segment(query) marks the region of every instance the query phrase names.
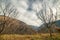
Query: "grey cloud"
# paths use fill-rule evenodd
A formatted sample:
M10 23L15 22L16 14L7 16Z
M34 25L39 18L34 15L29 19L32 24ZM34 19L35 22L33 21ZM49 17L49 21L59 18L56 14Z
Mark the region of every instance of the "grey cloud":
M60 9L59 9L60 7L58 8L58 6L60 6L59 2L60 3L60 1L59 0L4 0L4 3L8 4L7 3L11 3L16 6L17 9L18 9L18 11L21 12L19 13L18 20L21 20L27 23L27 24L29 24L29 25L37 25L37 26L41 24L41 21L37 17L34 10L36 10L36 8L38 8L38 11L40 11L42 7L42 3L43 3L43 1L46 1L47 2L47 5L52 6L52 8L55 8L55 7L58 8L58 9L60 10ZM28 11L28 10L31 10L31 11ZM27 19L29 22L27 22ZM1 2L1 0L0 1ZM7 1L5 2L5 1ZM57 5L59 5L57 6ZM20 15L22 15L20 16ZM44 5L44 4L43 5ZM37 7L36 7L37 6ZM39 6L39 7L38 7Z

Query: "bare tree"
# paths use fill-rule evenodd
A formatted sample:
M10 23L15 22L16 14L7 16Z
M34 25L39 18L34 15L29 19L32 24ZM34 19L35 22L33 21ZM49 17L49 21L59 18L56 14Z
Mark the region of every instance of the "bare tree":
M0 33L3 31L5 26L6 26L6 22L10 20L8 19L10 18L6 19L6 15L8 17L12 17L13 18L17 17L18 13L18 12L15 6L9 3L10 4L6 4L4 7L4 9L2 5L0 6L2 14L4 17L2 18L3 20L0 19L1 20L0 23ZM10 25L10 22L9 23Z
M36 14L39 19L45 24L45 27L47 27L50 34L50 37L52 37L52 25L55 23L53 22L57 20L57 12L55 13L56 15L54 15L52 8L45 3L44 3L43 7L38 13L36 10ZM48 9L47 10L47 8L48 8ZM57 10L57 9L56 8L56 10Z

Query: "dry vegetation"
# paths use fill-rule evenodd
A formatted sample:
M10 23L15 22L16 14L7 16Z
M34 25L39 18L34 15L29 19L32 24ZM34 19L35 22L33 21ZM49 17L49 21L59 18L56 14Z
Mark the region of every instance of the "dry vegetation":
M41 34L37 35L39 34L33 35L25 35L13 34L4 34L0 36L0 40L60 40L60 34L55 34L54 32L53 37L53 39L50 39L48 32L47 34Z

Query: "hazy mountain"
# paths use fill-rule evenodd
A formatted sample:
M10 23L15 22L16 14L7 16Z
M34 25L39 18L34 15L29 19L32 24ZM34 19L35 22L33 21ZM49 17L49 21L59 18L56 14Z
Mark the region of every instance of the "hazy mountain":
M55 23L57 27L60 27L60 20L54 22L57 22Z
M30 25L33 30L38 31L39 27L37 26Z

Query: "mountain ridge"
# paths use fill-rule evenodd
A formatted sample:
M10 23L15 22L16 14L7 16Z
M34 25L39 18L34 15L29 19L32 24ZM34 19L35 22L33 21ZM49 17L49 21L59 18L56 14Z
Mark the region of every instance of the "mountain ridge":
M16 19L15 19L5 16L5 22L6 20L4 30L3 29L2 34L33 34L38 33L34 30L28 25L23 22ZM4 16L0 16L0 23L2 19L3 22L4 20Z

